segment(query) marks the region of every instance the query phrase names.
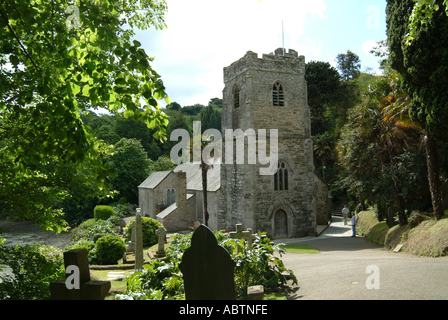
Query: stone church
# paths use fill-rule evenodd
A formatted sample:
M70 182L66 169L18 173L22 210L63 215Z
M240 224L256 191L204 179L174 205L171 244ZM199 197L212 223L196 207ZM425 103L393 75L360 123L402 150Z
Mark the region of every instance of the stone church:
M243 163L239 164L225 159L225 142L223 145L221 164L215 165L207 172L207 189L208 211L210 216L208 226L212 229L220 229L235 230L235 224L242 223L244 230L251 227L254 232L260 231L266 232L270 238L292 238L316 235L317 225L326 225L331 215L331 201L327 186L314 172L313 161L313 145L311 137L310 112L307 100L307 85L305 79L305 58L293 50L286 51L281 48L270 54L263 54L262 58L250 51L242 58L224 69L224 80L222 122L222 133L227 129L255 130L264 129L267 133L267 147L266 154L269 154L269 142L271 130L278 129L278 155L277 172L273 175L260 175L260 168L266 168L258 161L254 164ZM186 230L196 221L204 222L203 212L201 171L198 164L180 164L172 171L152 173L139 187L139 204L143 215L159 220L170 232ZM244 149L247 155L250 140L245 138Z

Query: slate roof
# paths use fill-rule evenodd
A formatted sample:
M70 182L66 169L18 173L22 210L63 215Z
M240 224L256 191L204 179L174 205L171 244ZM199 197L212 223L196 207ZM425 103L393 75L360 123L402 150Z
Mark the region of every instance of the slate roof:
M160 172L153 172L143 183L138 186L138 188L142 188L153 189L168 176L168 174L172 172L173 171L162 171Z
M181 171L186 172L187 176L187 190L202 191L202 176L200 167L199 163L186 163L178 166L172 171L154 172L141 184L137 188L153 189L157 187L171 172L177 172ZM210 168L207 173L207 190L212 192L216 192L220 187L220 165L216 165Z
M187 190L202 191L202 176L201 171L200 164L190 163L182 164L175 168L173 172L177 172L182 171L187 173ZM220 165L215 165L207 171L207 191L216 192L220 187Z

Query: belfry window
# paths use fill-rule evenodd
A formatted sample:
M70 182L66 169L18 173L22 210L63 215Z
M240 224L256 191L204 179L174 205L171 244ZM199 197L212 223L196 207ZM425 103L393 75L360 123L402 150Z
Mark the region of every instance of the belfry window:
M278 166L277 173L275 173L274 178L274 189L275 191L279 191L288 190L288 170L285 163L281 161L279 161Z
M234 88L233 89L233 96L234 108L236 109L240 107L240 91L238 87L239 86L235 84Z
M273 87L273 105L276 106L284 106L284 92L282 84L280 82L276 82Z

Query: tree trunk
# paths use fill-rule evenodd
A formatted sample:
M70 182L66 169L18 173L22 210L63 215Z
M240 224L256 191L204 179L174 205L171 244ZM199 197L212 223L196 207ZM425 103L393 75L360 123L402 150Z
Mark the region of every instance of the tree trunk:
M440 185L439 170L438 151L436 142L429 133L425 131L425 141L427 157L428 177L430 188L432 202L435 218L437 221L441 219L444 214L443 209L443 202L441 189Z
M206 164L201 155L201 169L202 177L203 197L203 208L204 212L205 226L208 226L209 214L208 215L207 204L207 173L208 165Z
M381 201L376 200L378 201L376 202L377 206L377 216L378 222L382 222L384 218L385 212L382 205Z
M394 189L395 197L395 201L398 207L398 211L399 221L400 226L404 226L407 225L407 218L405 214L405 210L404 201L402 194L402 190L400 180L397 164L395 158L395 151L393 147L393 144L389 136L389 147L388 145L390 159L392 168L392 177Z

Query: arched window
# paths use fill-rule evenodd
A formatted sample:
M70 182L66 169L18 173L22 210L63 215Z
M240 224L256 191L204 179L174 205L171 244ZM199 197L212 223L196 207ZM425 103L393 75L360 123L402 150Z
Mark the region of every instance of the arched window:
M175 191L173 188L171 191L171 204L175 203L176 202L175 197Z
M274 176L274 190L277 191L289 190L288 179L288 171L287 167L285 163L281 161L279 161L278 165L278 169Z
M175 190L173 189L168 189L167 192L167 206L169 206L174 203L175 203Z
M236 83L233 89L233 98L234 108L236 109L240 107L240 90L237 84Z
M276 82L273 87L273 105L276 106L284 106L284 92L282 84L280 82Z

